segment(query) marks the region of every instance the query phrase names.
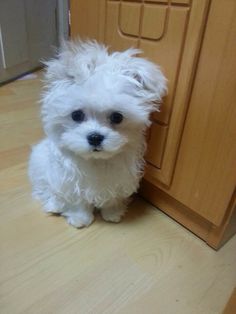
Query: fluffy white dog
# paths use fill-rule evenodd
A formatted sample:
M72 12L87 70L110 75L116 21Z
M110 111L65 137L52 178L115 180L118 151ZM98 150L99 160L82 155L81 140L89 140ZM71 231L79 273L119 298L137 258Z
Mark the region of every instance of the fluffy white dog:
M41 201L46 212L51 213L58 213L67 218L68 223L78 228L90 225L94 221L93 208L99 209L103 218L107 221L119 222L126 211L127 199L137 190L144 166L143 156L145 149L145 130L150 123L149 117L151 112L158 110L158 105L153 102L160 101L166 90L166 80L158 67L150 61L134 56L141 52L136 49L130 49L123 52L108 53L107 48L95 42L79 42L65 44L56 58L46 63L46 90L42 97L42 120L47 137L34 147L30 158L29 173L33 188L33 196Z

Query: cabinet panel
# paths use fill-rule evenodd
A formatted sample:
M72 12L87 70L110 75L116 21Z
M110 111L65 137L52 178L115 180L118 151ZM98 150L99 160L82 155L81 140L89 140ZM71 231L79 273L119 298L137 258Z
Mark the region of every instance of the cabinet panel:
M107 1L106 10L106 25L104 31L105 39L105 43L111 46L112 50L123 50L132 47L138 47L138 38L137 36L135 37L128 35L123 34L120 28L120 6L121 8L120 2L111 1Z
M120 21L119 23L121 32L128 35L133 35L138 36L139 32L140 23L141 9L141 4L137 3L123 3L121 4L120 17Z
M161 168L161 164L164 150L165 140L167 132L167 127L162 125L156 124L158 123L153 122L153 124L149 132L148 141L149 145L148 146L147 152L145 156L145 159L151 164L158 168Z
M162 108L161 113L156 114L154 118L168 125L169 121L174 93L182 51L183 41L185 37L185 30L189 9L188 7L178 7L158 4L156 5L133 3L107 1L107 18L105 34L105 42L114 49L122 50L131 46L140 47L148 58L161 65L169 81L168 91L168 95Z
M162 107L160 113L155 114L155 119L163 123L168 124L170 119L171 111L173 105L174 93L178 77L178 69L179 69L185 36L185 28L188 17L189 8L171 7L168 11L168 15L163 13L165 6L156 5L156 9L163 20L165 16L164 22L162 23L162 27L159 26L160 22L157 19L153 26L149 25L150 33L153 33L152 29L160 29L160 38L157 40L140 39L140 47L148 58L158 64L160 64L168 80L168 94ZM150 7L148 13L151 13ZM155 14L154 10L151 11ZM168 18L168 24L166 23Z
M143 10L142 24L141 33L141 37L143 38L156 40L160 39L163 35L164 33L168 9L167 11L167 6L159 6L147 4L148 5L144 5Z
M106 0L70 0L70 5L71 27L71 34L72 38L77 38L78 36L82 39L86 40L87 39L96 39L100 41L104 41L104 30L105 18L106 4Z

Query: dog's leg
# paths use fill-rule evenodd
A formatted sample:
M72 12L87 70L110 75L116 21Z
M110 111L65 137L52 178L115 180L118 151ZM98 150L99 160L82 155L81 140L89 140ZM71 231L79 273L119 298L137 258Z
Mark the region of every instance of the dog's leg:
M33 198L39 201L43 204L43 211L47 213L55 214L59 214L62 213L65 203L55 195L49 191L49 187L47 187L43 190L38 188L37 190L34 189L32 194ZM48 192L47 190L48 188Z
M94 219L93 210L94 210L93 206L85 202L82 202L76 205L67 205L65 211L63 211L62 215L66 218L68 223L77 228L81 228L89 226L93 221Z
M104 204L102 208L101 207L101 212L102 218L106 221L113 222L117 223L121 221L121 218L125 215L127 204L127 203L125 200L121 199L114 199Z

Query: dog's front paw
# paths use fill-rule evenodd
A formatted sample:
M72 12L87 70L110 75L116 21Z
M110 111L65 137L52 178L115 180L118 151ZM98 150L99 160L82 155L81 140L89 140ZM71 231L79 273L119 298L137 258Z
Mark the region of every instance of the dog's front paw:
M122 214L111 212L113 213L106 213L108 212L104 213L102 211L102 217L105 221L117 223L121 221L123 215L120 215Z
M77 228L81 228L89 226L92 222L93 222L94 218L93 214L89 213L72 213L74 214L67 215L67 222L71 225Z
M55 198L53 197L51 197L51 198L47 200L48 201L44 203L43 209L46 213L53 214L58 214L62 213L64 205L65 204L63 204Z
M119 223L124 215L125 213L125 209L113 209L105 208L107 209L102 209L101 212L102 218L106 221L110 222Z

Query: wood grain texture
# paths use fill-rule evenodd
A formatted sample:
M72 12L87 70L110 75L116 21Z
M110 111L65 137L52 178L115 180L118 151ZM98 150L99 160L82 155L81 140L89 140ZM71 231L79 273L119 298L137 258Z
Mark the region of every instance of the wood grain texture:
M236 105L236 57L236 4L235 0L230 0L225 7L221 1L214 1L211 6L204 40L186 122L173 181L168 193L175 198L214 224L219 226L222 222L235 188L236 178ZM220 14L224 8L224 15Z
M143 180L141 186L140 190L140 194L147 200L153 204L153 205L162 210L168 215L190 230L198 236L205 241L208 237L210 231L212 227L212 224L205 220L200 216L191 211L185 206L161 190L156 188L157 187L149 182L150 181Z
M236 279L235 267L236 251L236 238L232 240L218 252L213 251L197 238L171 219L147 203L138 198L132 203L128 214L121 224L109 224L98 218L88 229L78 230L68 226L63 218L54 216L47 216L40 211L40 205L31 199L30 186L27 177L27 161L31 145L39 140L43 135L39 119L39 108L37 102L41 85L38 79L30 81L18 81L0 88L1 145L0 150L0 189L1 193L0 222L0 250L1 256L0 279L0 303L1 313L20 314L54 313L61 314L102 314L106 313L141 314L145 313L173 314L212 314L221 313L235 285Z
M142 4L135 3L131 3L123 2L122 4L121 2L120 15L120 29L123 33L138 36L139 32L140 25L141 5Z
M221 246L231 238L231 237L235 235L236 231L236 194L235 192L230 202L223 221L221 225L219 226L213 226L209 233L207 238L206 241L210 245L216 248L220 247Z
M145 157L146 161L147 161L151 164L153 164L155 168L161 168L162 159L163 155L163 150L164 150L166 134L168 130L167 126L160 125L155 122L153 122L152 127L149 131L148 143L149 143ZM157 151L156 147L160 148Z
M142 182L141 187L139 191L142 196L151 203L158 208L162 210L168 215L190 230L197 235L202 239L210 246L216 250L221 248L230 238L234 236L236 229L236 216L235 195L233 196L225 215L224 219L220 226L216 226L211 223L207 220L202 217L171 196L167 193L156 187L155 182L151 182L144 179ZM149 167L147 170L150 171Z
M82 39L95 39L103 41L104 37L104 25L105 21L104 17L105 11L105 0L71 0L70 3L71 25L71 36L76 39L78 36Z
M236 308L236 288L235 288L227 304L225 309L224 310L223 314L235 314Z
M165 24L167 15L167 7L165 6L159 6L151 4L146 4L143 9L142 25L141 32L141 36L142 38L158 40L159 39L163 36L165 28Z

